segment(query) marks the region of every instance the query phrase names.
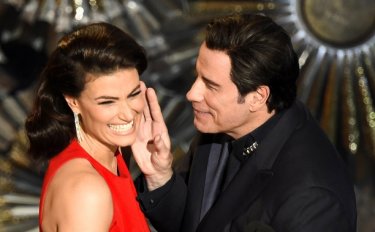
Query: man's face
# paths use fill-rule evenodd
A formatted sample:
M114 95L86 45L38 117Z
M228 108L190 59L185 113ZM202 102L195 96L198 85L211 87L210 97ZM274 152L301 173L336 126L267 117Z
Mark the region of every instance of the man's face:
M197 76L195 81L186 96L191 103L194 111L194 124L197 129L204 133L226 133L234 138L238 138L248 133L251 126L251 114L246 102L247 96L239 103L239 93L237 88L230 78L231 62L229 56L224 52L215 50L211 50L206 47L204 42L200 48L196 64L196 68Z

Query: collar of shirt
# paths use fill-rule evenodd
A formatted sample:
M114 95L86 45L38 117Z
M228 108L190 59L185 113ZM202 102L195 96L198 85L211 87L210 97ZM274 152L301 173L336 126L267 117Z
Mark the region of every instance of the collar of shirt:
M283 112L281 112L274 115L264 123L257 128L251 132L236 140L232 140L231 145L232 153L241 163L245 161L251 156L255 155L256 154L256 150L249 155L243 155L243 150L254 144L256 141L258 146L261 146L262 141L266 136L272 129L280 119Z

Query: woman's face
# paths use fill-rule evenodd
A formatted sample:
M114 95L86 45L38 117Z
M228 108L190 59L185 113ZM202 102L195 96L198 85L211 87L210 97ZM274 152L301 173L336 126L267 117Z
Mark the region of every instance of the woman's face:
M90 144L99 143L108 146L124 146L131 145L135 140L145 102L144 101L143 93L141 92L139 76L135 68L130 69L121 69L111 74L105 75L96 78L88 77L93 79L86 83L85 87L81 95L77 100L77 104L81 120L81 126L83 130L83 141Z

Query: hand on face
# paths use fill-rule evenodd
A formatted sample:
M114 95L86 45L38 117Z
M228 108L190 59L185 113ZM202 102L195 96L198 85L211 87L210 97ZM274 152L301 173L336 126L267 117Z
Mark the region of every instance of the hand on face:
M155 91L151 88L146 88L145 84L141 81L141 88L144 93L146 103L141 121L139 126L136 140L132 146L131 146L134 158L145 177L147 182L148 188L150 191L162 186L170 179L173 173L172 166L173 157L170 150L171 148L171 143L167 128L165 124Z

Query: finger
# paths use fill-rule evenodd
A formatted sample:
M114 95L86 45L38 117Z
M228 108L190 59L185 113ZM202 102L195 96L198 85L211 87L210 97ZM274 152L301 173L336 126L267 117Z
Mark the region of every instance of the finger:
M147 88L147 89L146 93L149 106L152 119L156 122L163 123L164 125L164 121L160 106L158 102L158 99L154 89L152 88Z
M152 119L151 116L149 104L146 96L147 88L144 82L142 81L140 81L140 83L141 91L142 91L145 104L144 108L143 113L144 120L150 120Z
M164 140L163 140L161 135L156 135L154 139L154 145L157 151L158 156L163 157L163 159L167 159L165 158L171 159L170 154L171 154L169 146L167 146L167 145Z
M169 131L165 131L160 134L160 135L163 142L167 149L170 150L171 146L171 143L170 138L168 132Z

